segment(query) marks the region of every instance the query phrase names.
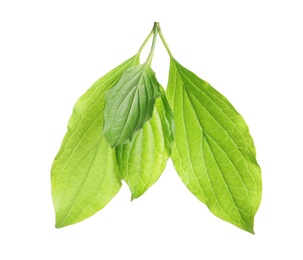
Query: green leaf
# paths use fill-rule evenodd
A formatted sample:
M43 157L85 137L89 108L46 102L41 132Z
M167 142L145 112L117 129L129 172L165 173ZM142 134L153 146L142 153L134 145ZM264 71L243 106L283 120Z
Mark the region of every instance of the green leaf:
M168 159L171 153L174 139L174 126L172 112L165 95L164 91L161 86L161 98L157 99L151 120L145 123L142 129L136 133L132 141L132 142L116 147L117 160L120 173L130 188L132 195L132 200L140 196L157 181L165 168Z
M111 146L115 147L124 143L130 140L136 131L142 129L144 123L151 118L155 101L160 95L160 86L149 64L145 63L126 70L119 81L111 90L106 93L106 103L104 113L105 120L104 129L104 136Z
M180 177L189 190L201 201L207 205L211 212L220 218L233 224L249 232L254 233L253 229L254 217L261 200L261 172L256 160L255 148L248 128L244 120L224 96L211 87L207 82L201 79L193 73L182 66L171 57L170 71L167 95L173 111L176 128L175 135L175 143L172 155L174 165Z
M105 206L115 195L121 187L121 183L115 158L115 152L109 145L102 135L104 120L103 114L105 102L105 92L117 83L121 76L123 71L139 63L138 56L136 55L123 63L95 82L91 88L76 102L72 115L68 123L68 130L64 138L60 149L53 163L51 172L52 192L53 201L56 213L56 227L62 227L79 222L94 214Z

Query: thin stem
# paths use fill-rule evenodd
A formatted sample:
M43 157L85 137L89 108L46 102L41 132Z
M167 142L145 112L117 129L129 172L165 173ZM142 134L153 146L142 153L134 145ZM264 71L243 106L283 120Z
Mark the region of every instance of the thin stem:
M139 56L140 55L143 49L153 34L154 33L154 29L153 28L141 46L138 51Z
M159 31L158 32L162 42L166 49L171 59L172 57L173 59L173 56L167 44L161 31L160 27L159 26Z
M146 64L151 65L152 60L156 44L156 40L158 35L159 27L159 23L157 22L154 23L153 32L153 39L151 49L146 61Z

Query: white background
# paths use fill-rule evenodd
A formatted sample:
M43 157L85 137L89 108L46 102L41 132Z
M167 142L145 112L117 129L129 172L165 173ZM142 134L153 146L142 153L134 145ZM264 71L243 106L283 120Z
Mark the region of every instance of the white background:
M138 0L78 1L0 1L0 149L1 153L0 174L0 236L1 240L0 259L174 259L303 259L302 238L303 201L302 142L303 36L303 12L302 1L193 1ZM142 197L130 204L130 194L125 184L116 197L100 212L81 223L61 229L54 229L55 222L50 190L50 167L61 143L72 108L75 102L95 80L135 53L151 29L154 21L160 22L163 33L175 58L182 64L206 80L227 97L247 121L257 149L257 159L262 168L263 180L263 199L255 220L256 235L252 235L216 218L184 186L174 170L171 162L157 183ZM159 40L152 65L160 82L165 86L167 82L168 58Z

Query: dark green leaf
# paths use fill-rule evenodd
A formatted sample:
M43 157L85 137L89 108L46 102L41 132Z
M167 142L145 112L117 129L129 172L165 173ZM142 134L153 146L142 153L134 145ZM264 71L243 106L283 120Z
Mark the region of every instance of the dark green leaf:
M106 94L106 103L104 113L105 120L104 129L104 135L109 144L113 147L123 144L130 140L136 131L140 130L143 126L145 122L151 118L154 107L155 100L160 96L159 84L151 67L147 64L142 64L126 70L117 84L110 90Z

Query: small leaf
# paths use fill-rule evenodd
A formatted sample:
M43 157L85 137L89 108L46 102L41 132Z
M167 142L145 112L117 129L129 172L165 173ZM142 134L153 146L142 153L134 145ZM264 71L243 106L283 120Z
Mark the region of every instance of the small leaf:
M94 214L105 206L115 195L121 187L121 183L115 158L115 152L109 145L102 135L104 118L103 113L105 103L104 98L106 91L116 84L121 76L123 71L139 63L137 55L123 63L95 82L91 88L77 101L74 107L73 113L68 123L68 130L64 138L60 149L53 163L51 172L52 190L53 201L56 213L56 227L62 227L79 222Z
M261 172L256 160L255 148L247 126L244 120L224 96L211 87L207 82L201 79L185 68L172 58L170 66L170 73L167 94L173 111L176 128L175 137L175 144L172 155L172 160L177 171L182 180L191 192L211 210L216 216L252 233L255 214L260 204L261 198Z
M135 134L132 142L116 147L117 160L120 173L128 185L132 193L132 200L140 196L157 181L165 168L168 159L171 153L174 139L174 128L172 112L170 108L163 89L161 88L161 98L157 99L151 120L145 123L142 129Z
M104 113L105 120L104 129L104 136L111 146L115 147L124 143L130 140L136 131L140 130L143 126L145 122L151 118L155 101L160 95L160 86L156 78L154 73L149 65L146 63L126 70L119 81L111 90L106 93L106 103Z

